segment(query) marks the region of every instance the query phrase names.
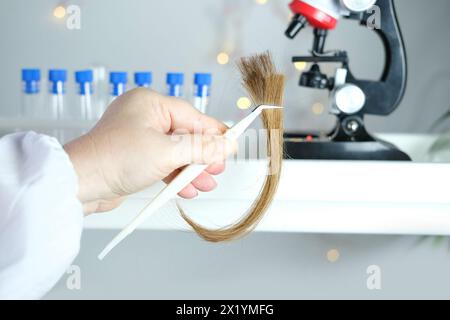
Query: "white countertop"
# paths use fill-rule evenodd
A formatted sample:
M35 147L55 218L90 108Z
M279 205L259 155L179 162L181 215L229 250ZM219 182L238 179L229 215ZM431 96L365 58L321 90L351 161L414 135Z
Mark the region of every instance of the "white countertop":
M301 161L289 160L284 161L282 177L277 195L271 207L255 231L327 233L450 235L450 164L439 164L427 163L427 151L436 138L428 135L390 134L381 134L380 138L393 143L412 157L414 163L400 162ZM198 222L211 227L227 225L243 215L256 197L260 189L265 172L266 161L262 160L228 161L226 172L217 177L219 187L211 193L201 194L197 199L180 201L187 213ZM85 219L85 227L91 229L122 229L163 186L159 184L147 190L131 197L119 208L108 214L93 215ZM188 230L188 227L180 217L174 203L169 203L140 227L144 229ZM0 119L0 128L7 131L17 127L44 129L62 127L68 130L88 128L93 124L86 122L55 122L20 119Z
M255 231L326 233L414 234L433 235L450 235L450 194L448 185L450 181L450 164L391 162L306 161L286 160L283 166L283 172L277 195L272 205ZM228 162L226 172L218 177L219 186L214 192L202 194L199 198L192 200L181 200L181 204L188 214L198 222L211 227L229 224L244 214L259 191L262 184L266 166L266 160L241 160ZM87 218L85 223L87 228L102 229L122 229L163 185L160 184L146 191L131 197L119 208L110 214L96 215ZM169 203L140 227L144 229L174 229L189 230L180 217L173 203ZM384 139L394 142L418 161L422 160L426 149L433 141L432 137L403 135L383 135Z

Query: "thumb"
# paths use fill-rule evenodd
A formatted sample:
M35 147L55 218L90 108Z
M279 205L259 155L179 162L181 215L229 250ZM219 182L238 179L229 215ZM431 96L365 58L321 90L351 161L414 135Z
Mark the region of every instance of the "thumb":
M210 164L224 162L228 156L236 152L237 148L237 142L226 138L222 135L192 134L188 134L184 135L173 135L171 139L172 141L172 150L173 162L177 168L193 163L198 164L204 164L208 165Z

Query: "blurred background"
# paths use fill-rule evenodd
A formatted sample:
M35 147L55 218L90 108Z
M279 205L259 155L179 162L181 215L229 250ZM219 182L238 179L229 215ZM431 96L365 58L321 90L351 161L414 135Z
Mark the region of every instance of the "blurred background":
M0 91L2 97L1 114L14 114L20 103L20 69L30 67L41 68L44 79L49 68L64 68L69 70L68 96L74 95L73 71L94 67L104 67L108 70L128 71L130 80L133 71L148 70L153 72L153 89L165 92L165 73L170 72L184 72L186 77L186 98L190 96L190 86L194 72L211 72L213 76L211 102L208 113L223 120L236 119L240 114L236 104L239 98L246 95L241 88L235 62L241 56L268 50L272 52L280 70L288 76L286 96L287 117L286 126L288 130L328 130L334 125L334 117L327 114L327 92L297 87L300 72L291 62L291 56L308 53L312 44L312 32L308 29L293 41L283 35L290 18L289 0L226 0L214 1L202 0L190 1L101 0L79 1L38 0L34 1L20 0L12 1L0 0L1 10L2 49ZM429 131L434 121L450 108L450 66L447 62L447 53L450 49L450 44L446 39L450 24L447 15L450 5L447 0L434 0L433 5L417 0L396 0L398 13L405 40L409 64L408 88L401 106L389 117L369 117L368 125L371 132L397 132L420 133ZM376 79L381 75L384 61L384 54L381 42L373 32L350 21L340 21L338 29L330 33L327 49L348 49L353 73L358 77ZM81 8L81 25L79 30L69 30L66 26L66 17L56 18L60 12L53 10L59 6L66 7L72 3Z
M186 76L186 98L190 97L193 72L212 72L213 78L209 114L223 120L237 120L245 111L245 96L234 61L242 56L267 50L271 51L281 71L287 75L286 106L286 128L294 130L330 130L335 118L327 114L327 93L298 87L298 78L303 67L290 63L292 55L305 54L311 49L312 32L304 32L292 42L282 35L290 19L289 0L198 0L194 1L118 0L74 0L68 1L46 0L0 0L1 57L0 62L0 113L4 118L16 114L20 101L20 72L22 68L41 68L44 79L49 68L64 68L69 70L68 94L69 104L76 99L73 75L74 70L93 68L128 71L148 70L153 72L153 89L164 92L166 72L184 72ZM126 243L127 253L100 263L96 260L96 254L115 232L90 230L84 234L81 254L75 263L82 268L82 290L68 290L65 276L47 298L393 298L398 297L421 298L450 298L450 260L446 240L420 239L416 237L332 236L258 233L236 243L221 245L206 244L193 234L174 232L140 232ZM406 45L409 65L408 87L401 106L390 117L368 117L370 131L388 133L428 133L436 120L450 109L450 66L448 62L450 21L448 15L450 4L449 0L395 0ZM384 62L384 53L380 41L370 30L356 26L354 21L341 21L336 32L330 32L327 49L346 49L350 55L352 71L359 77L375 79L380 76ZM81 8L81 25L79 30L68 30L65 18L55 8L76 4ZM374 291L367 289L367 268L370 264L380 266L383 277L383 289Z

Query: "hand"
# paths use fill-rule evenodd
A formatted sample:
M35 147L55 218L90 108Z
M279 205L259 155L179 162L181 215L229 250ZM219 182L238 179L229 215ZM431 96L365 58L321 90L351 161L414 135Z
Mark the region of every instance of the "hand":
M193 198L201 191L210 191L216 187L216 183L212 176L223 172L225 158L236 150L236 143L223 137L226 126L221 122L201 113L184 100L164 96L147 89L134 89L119 97L110 105L101 119L89 133L69 143L64 147L72 162L79 179L79 199L83 204L86 213L108 211L118 206L126 196L140 191L160 180L170 182L184 166L193 163L210 165L203 173L178 194L185 198Z

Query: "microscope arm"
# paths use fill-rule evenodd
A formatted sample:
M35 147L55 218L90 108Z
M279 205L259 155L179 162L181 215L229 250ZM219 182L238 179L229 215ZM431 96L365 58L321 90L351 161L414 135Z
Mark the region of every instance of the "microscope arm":
M380 7L382 29L376 29L374 30L380 37L383 42L386 60L384 70L380 80L376 81L359 80L354 77L350 70L347 77L347 83L351 83L356 85L362 89L366 95L366 104L363 110L363 114L382 115L389 115L397 108L404 95L407 81L407 61L401 32L397 20L395 8L392 0L378 0L376 4ZM364 13L360 23L367 27L367 21L371 15L370 13Z

